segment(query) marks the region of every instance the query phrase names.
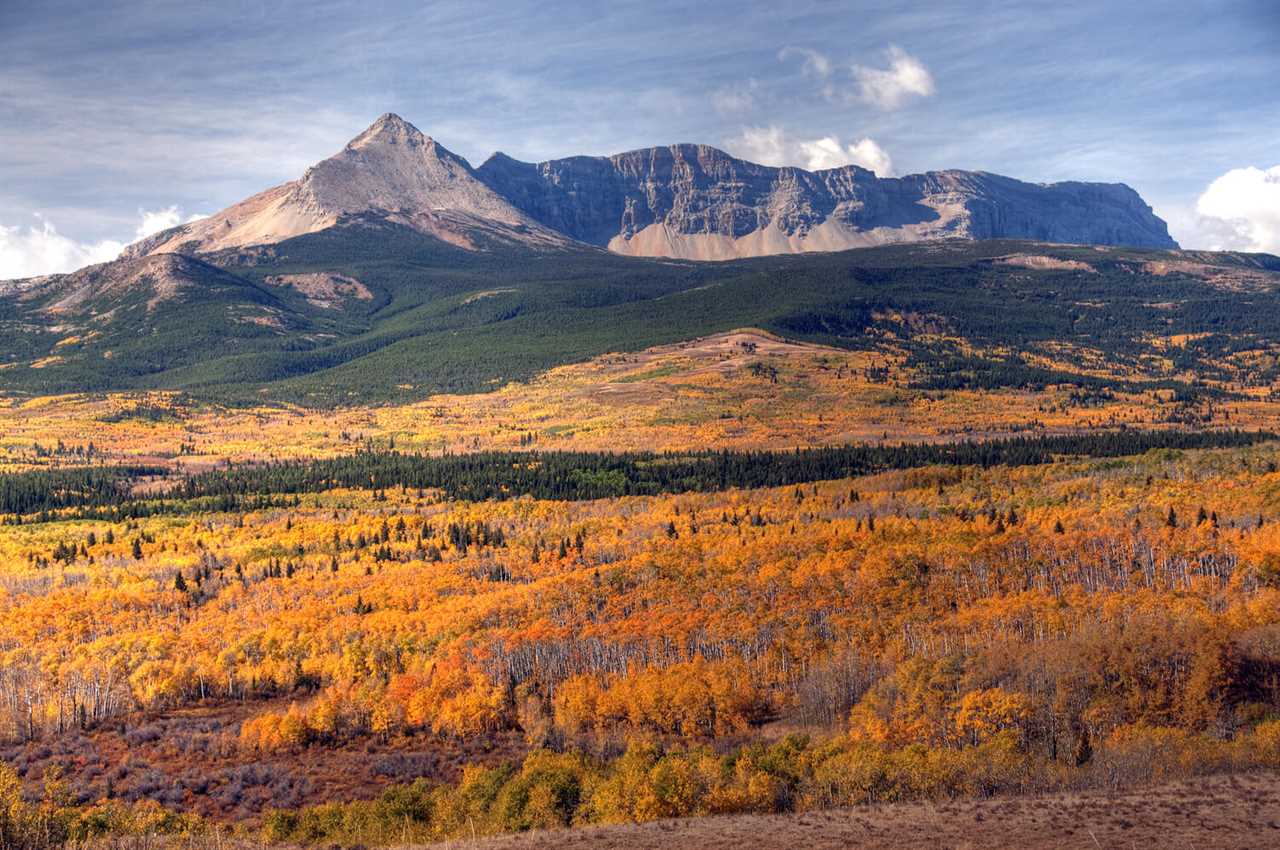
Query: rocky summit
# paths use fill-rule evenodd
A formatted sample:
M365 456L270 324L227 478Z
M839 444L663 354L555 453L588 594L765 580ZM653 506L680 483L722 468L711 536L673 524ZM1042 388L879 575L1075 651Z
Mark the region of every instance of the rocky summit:
M401 224L472 251L496 242L553 246L578 242L626 255L721 260L773 254L824 251L953 237L971 239L1017 238L1057 243L1177 248L1165 225L1135 191L1123 184L1067 182L1038 185L984 172L948 170L890 178L854 165L817 171L752 164L710 146L686 144L637 150L608 157L573 157L532 164L497 153L477 169L398 116L387 113L339 152L308 170L300 179L269 189L208 218L159 233L128 248L127 257L170 252L198 253L271 244L326 229L351 217L373 217Z
M127 257L170 252L199 253L273 243L329 228L345 218L371 214L469 249L477 247L476 238L494 237L507 241L554 244L568 240L538 224L483 183L469 164L396 115L386 114L346 145L342 151L307 170L300 179L267 190L210 217L164 231L128 248Z

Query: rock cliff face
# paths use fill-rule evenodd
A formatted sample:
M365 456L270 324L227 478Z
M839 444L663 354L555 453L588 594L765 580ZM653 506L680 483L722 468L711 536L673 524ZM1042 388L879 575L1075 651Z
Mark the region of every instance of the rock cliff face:
M709 146L678 145L629 152L610 157L575 157L530 165L497 153L476 171L493 190L537 221L572 238L628 254L706 259L725 259L774 253L841 249L887 243L938 238L1022 238L1053 242L1176 248L1164 224L1132 189L1122 184L1064 183L1032 184L984 172L946 171L884 179L856 165L814 172L793 168L774 168L740 160Z
M1040 241L1177 248L1163 223L1133 190L1121 184L1061 183L1040 186L982 172L946 171L886 179L856 165L814 172L753 164L704 145L679 145L634 151L609 157L574 157L531 165L497 153L477 170L396 115L385 114L338 153L309 169L300 179L269 189L208 218L159 233L126 249L125 258L172 252L200 253L274 243L330 227L349 216L370 216L404 224L464 248L476 249L494 241L552 247L578 241L624 254L714 260L782 253L834 250L937 238L1022 238Z

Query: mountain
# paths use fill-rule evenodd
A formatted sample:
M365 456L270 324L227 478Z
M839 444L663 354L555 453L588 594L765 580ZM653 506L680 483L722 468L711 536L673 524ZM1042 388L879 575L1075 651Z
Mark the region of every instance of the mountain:
M658 147L605 157L573 157L531 165L497 153L477 169L396 115L387 113L335 155L310 168L300 179L269 189L210 217L156 234L126 249L126 258L168 252L201 253L274 244L357 218L372 218L401 224L471 251L496 243L552 248L576 241L626 255L709 260L851 248L952 237L973 239L1016 238L1059 243L1176 248L1164 222L1127 185L1082 183L1031 184L983 172L945 171L885 179L854 165L814 172L757 165L701 144Z
M471 250L483 241L494 240L552 246L565 243L565 238L540 226L485 185L468 163L396 115L386 114L353 140L342 151L307 170L301 179L266 190L208 218L163 231L126 249L126 258L169 252L200 253L279 242L289 238L323 230L355 215L374 214Z
M0 393L8 395L168 387L235 402L287 401L324 406L410 399L438 392L478 392L604 353L633 351L750 326L786 337L907 358L933 388L1071 384L1096 387L1085 359L1122 364L1153 387L1182 391L1182 375L1232 375L1251 387L1280 382L1280 365L1270 365L1280 332L1280 260L1272 256L1173 251L1162 248L1049 244L1073 239L1170 245L1164 226L1130 189L1086 184L1036 186L988 174L948 172L884 180L856 166L817 172L752 165L710 148L687 146L531 165L497 155L478 170L391 114L301 177L210 217L174 228L131 246L120 259L67 274L0 283ZM837 253L849 240L887 243ZM1041 240L986 239L1004 231Z
M12 367L0 381L7 390L23 384L24 373L37 384L65 390L92 390L143 385L149 376L198 365L216 353L268 351L298 345L329 328L317 311L300 311L288 285L268 286L193 257L179 254L159 254L90 266L70 274L50 276L13 287L0 286L0 364Z
M1067 183L1033 184L983 172L943 171L887 179L854 165L814 172L764 166L737 159L713 147L686 144L640 150L608 157L574 157L531 165L497 153L477 170L487 184L535 220L570 237L623 254L719 260L784 253L827 251L950 237L976 239L1015 238L1064 243L1176 248L1164 224L1132 189L1122 184Z

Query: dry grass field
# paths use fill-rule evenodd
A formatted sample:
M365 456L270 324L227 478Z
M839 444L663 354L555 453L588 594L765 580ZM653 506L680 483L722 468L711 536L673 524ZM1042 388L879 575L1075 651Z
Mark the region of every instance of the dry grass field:
M674 820L511 835L473 841L453 841L431 846L436 850L692 850L934 850L1151 850L1260 850L1280 846L1280 777L1273 773L1199 779L1120 793L1090 792L943 802L889 804L789 815L748 815Z
M1264 850L1280 845L1280 777L1272 773L1208 777L1119 793L1093 792L920 803L883 804L791 815L743 815L681 819L512 834L489 838L452 840L431 845L403 845L396 850L920 850L1150 850ZM289 850L283 846L214 833L189 837L121 837L90 842L84 850Z

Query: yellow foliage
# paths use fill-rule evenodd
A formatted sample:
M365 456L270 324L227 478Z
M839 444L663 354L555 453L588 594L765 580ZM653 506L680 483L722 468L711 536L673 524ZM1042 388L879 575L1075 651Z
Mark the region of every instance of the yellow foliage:
M980 744L1001 733L1010 730L1022 735L1035 707L1031 698L1026 695L996 687L971 691L961 698L955 714L955 724L958 733L973 744Z

